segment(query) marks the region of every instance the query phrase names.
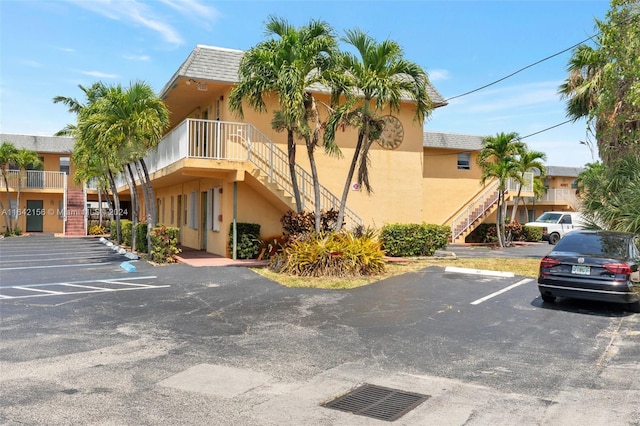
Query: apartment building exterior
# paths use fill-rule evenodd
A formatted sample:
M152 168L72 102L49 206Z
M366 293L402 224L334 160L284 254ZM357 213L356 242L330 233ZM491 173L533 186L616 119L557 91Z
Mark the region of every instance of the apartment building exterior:
M295 209L289 175L285 133L274 130L271 125L273 111L278 109L276 99L267 100L267 113L258 113L245 105L243 119L234 114L228 107L229 94L238 80L237 70L244 51L198 45L158 93L170 111L171 124L156 150L151 151L145 160L152 178L159 223L180 228L179 240L182 245L228 256L229 230L233 221L260 223L262 237L280 236L282 232L280 217L289 210ZM434 223L452 226L455 241L462 241L477 224L495 217L497 186L495 182L480 185L481 171L476 161L482 146L482 137L451 133L424 132L424 123L414 121L414 105L408 101L402 103L400 111L383 113L394 130L371 147L370 181L374 191L369 195L354 182L350 182L345 226L365 225L378 228L388 223ZM343 157L330 156L317 148L316 158L322 190L320 204L322 209L337 208L357 139L357 130L345 128L336 137ZM304 141L297 141L297 177L302 194L303 208L312 211L315 202ZM54 148L54 140L29 148L50 157L45 163L45 170L54 171L71 152L72 142L68 139L64 149ZM41 200L46 207L67 203L69 188L82 191L67 176L65 185ZM68 215L57 220L49 219L42 226L43 232L64 232L70 220ZM435 88L429 86L429 94L435 108L447 105ZM329 105L329 94L321 88L313 93L320 105ZM84 192L84 203L98 200L96 191L90 188ZM124 201L129 199L128 189L121 180L117 190ZM533 195L531 173L522 196ZM508 194L514 194L516 189L512 182ZM557 175L560 188L566 183Z

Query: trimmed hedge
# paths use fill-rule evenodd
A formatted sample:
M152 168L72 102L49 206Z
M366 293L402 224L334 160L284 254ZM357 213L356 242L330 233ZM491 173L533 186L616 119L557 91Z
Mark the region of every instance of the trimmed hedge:
M253 259L257 257L260 252L261 241L260 240L260 225L253 223L236 223L237 235L237 241L236 254L238 259ZM229 235L229 253L233 253L233 224L230 224Z
M380 240L387 255L393 257L416 256L431 256L438 249L446 248L451 237L451 230L449 226L444 226L422 223L424 224L388 224L383 227L380 233Z

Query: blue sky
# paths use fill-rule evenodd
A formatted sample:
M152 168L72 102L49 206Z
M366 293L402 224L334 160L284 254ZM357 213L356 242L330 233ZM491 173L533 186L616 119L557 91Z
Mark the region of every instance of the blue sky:
M358 26L378 40L391 39L401 44L406 58L422 66L429 74L433 84L446 99L492 82L536 61L563 50L593 35L595 31L594 18L604 19L610 3L604 0L568 1L481 1L355 1L321 1L89 0L0 0L0 133L51 135L76 119L60 104L52 104L52 98L58 95L82 98L78 85L88 86L97 81L127 85L133 80L144 80L158 92L198 43L245 50L265 39L264 22L270 14L283 17L295 25L304 25L312 18L326 21L340 33ZM555 92L565 77L569 51L490 87L470 95L451 100L449 105L435 110L425 125L426 130L482 135L513 131L525 136L566 121L564 103ZM524 140L530 148L548 153L547 165L580 166L593 160L588 146L580 144L586 137L584 122L564 125Z

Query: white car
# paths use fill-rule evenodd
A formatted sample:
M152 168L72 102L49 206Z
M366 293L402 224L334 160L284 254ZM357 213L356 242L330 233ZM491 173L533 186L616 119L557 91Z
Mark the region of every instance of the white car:
M545 212L533 222L526 223L525 226L541 227L542 231L542 239L554 245L567 233L575 229L582 229L584 225L584 221L580 212L562 212L552 211L550 212Z

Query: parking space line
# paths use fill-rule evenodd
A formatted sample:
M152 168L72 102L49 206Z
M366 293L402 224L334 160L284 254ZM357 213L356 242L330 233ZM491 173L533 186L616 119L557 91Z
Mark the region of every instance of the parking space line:
M114 281L116 280L100 280L96 282L99 282L113 284L117 284L129 286L149 287L153 287L152 285L144 284L133 283Z
M503 289L495 292L484 297L471 302L472 305L477 305L483 302L492 298L508 291L519 286L530 282L534 280L530 278L527 278L522 280Z
M115 291L115 289L110 289L102 287L97 287L82 285L65 283L64 284L60 284L58 285L65 286L80 288L83 288L99 290L108 291Z
M61 292L46 290L34 288L30 288L19 286L15 286L12 288L26 291L30 291L46 293L51 294L66 294L62 292Z
M120 291L143 290L153 289L166 288L170 287L170 285L161 285L163 286L145 287L122 288L120 289L108 289L93 290L70 292L62 292L55 295L62 295L61 296L82 294L101 293L105 293L108 291L118 292ZM49 297L54 296L54 294L37 294L33 295L13 296L4 296L1 298L8 300L29 298L38 297Z
M93 279L89 280L83 280L63 282L42 283L38 284L24 284L21 286L28 287L38 287L59 285L66 284L83 284L88 283L103 282L108 283L112 281L118 281L122 278L114 278L110 279L97 280ZM138 276L136 277L127 277L127 281L135 280L150 279L154 279L158 276ZM15 288L15 286L0 286L0 289L11 288Z
M0 271L16 270L35 269L55 268L59 268L66 267L64 268L77 267L81 267L101 265L106 265L121 262L119 261L110 261L106 262L102 262L88 263L80 264L58 265L52 265L36 266L20 267L0 268Z

